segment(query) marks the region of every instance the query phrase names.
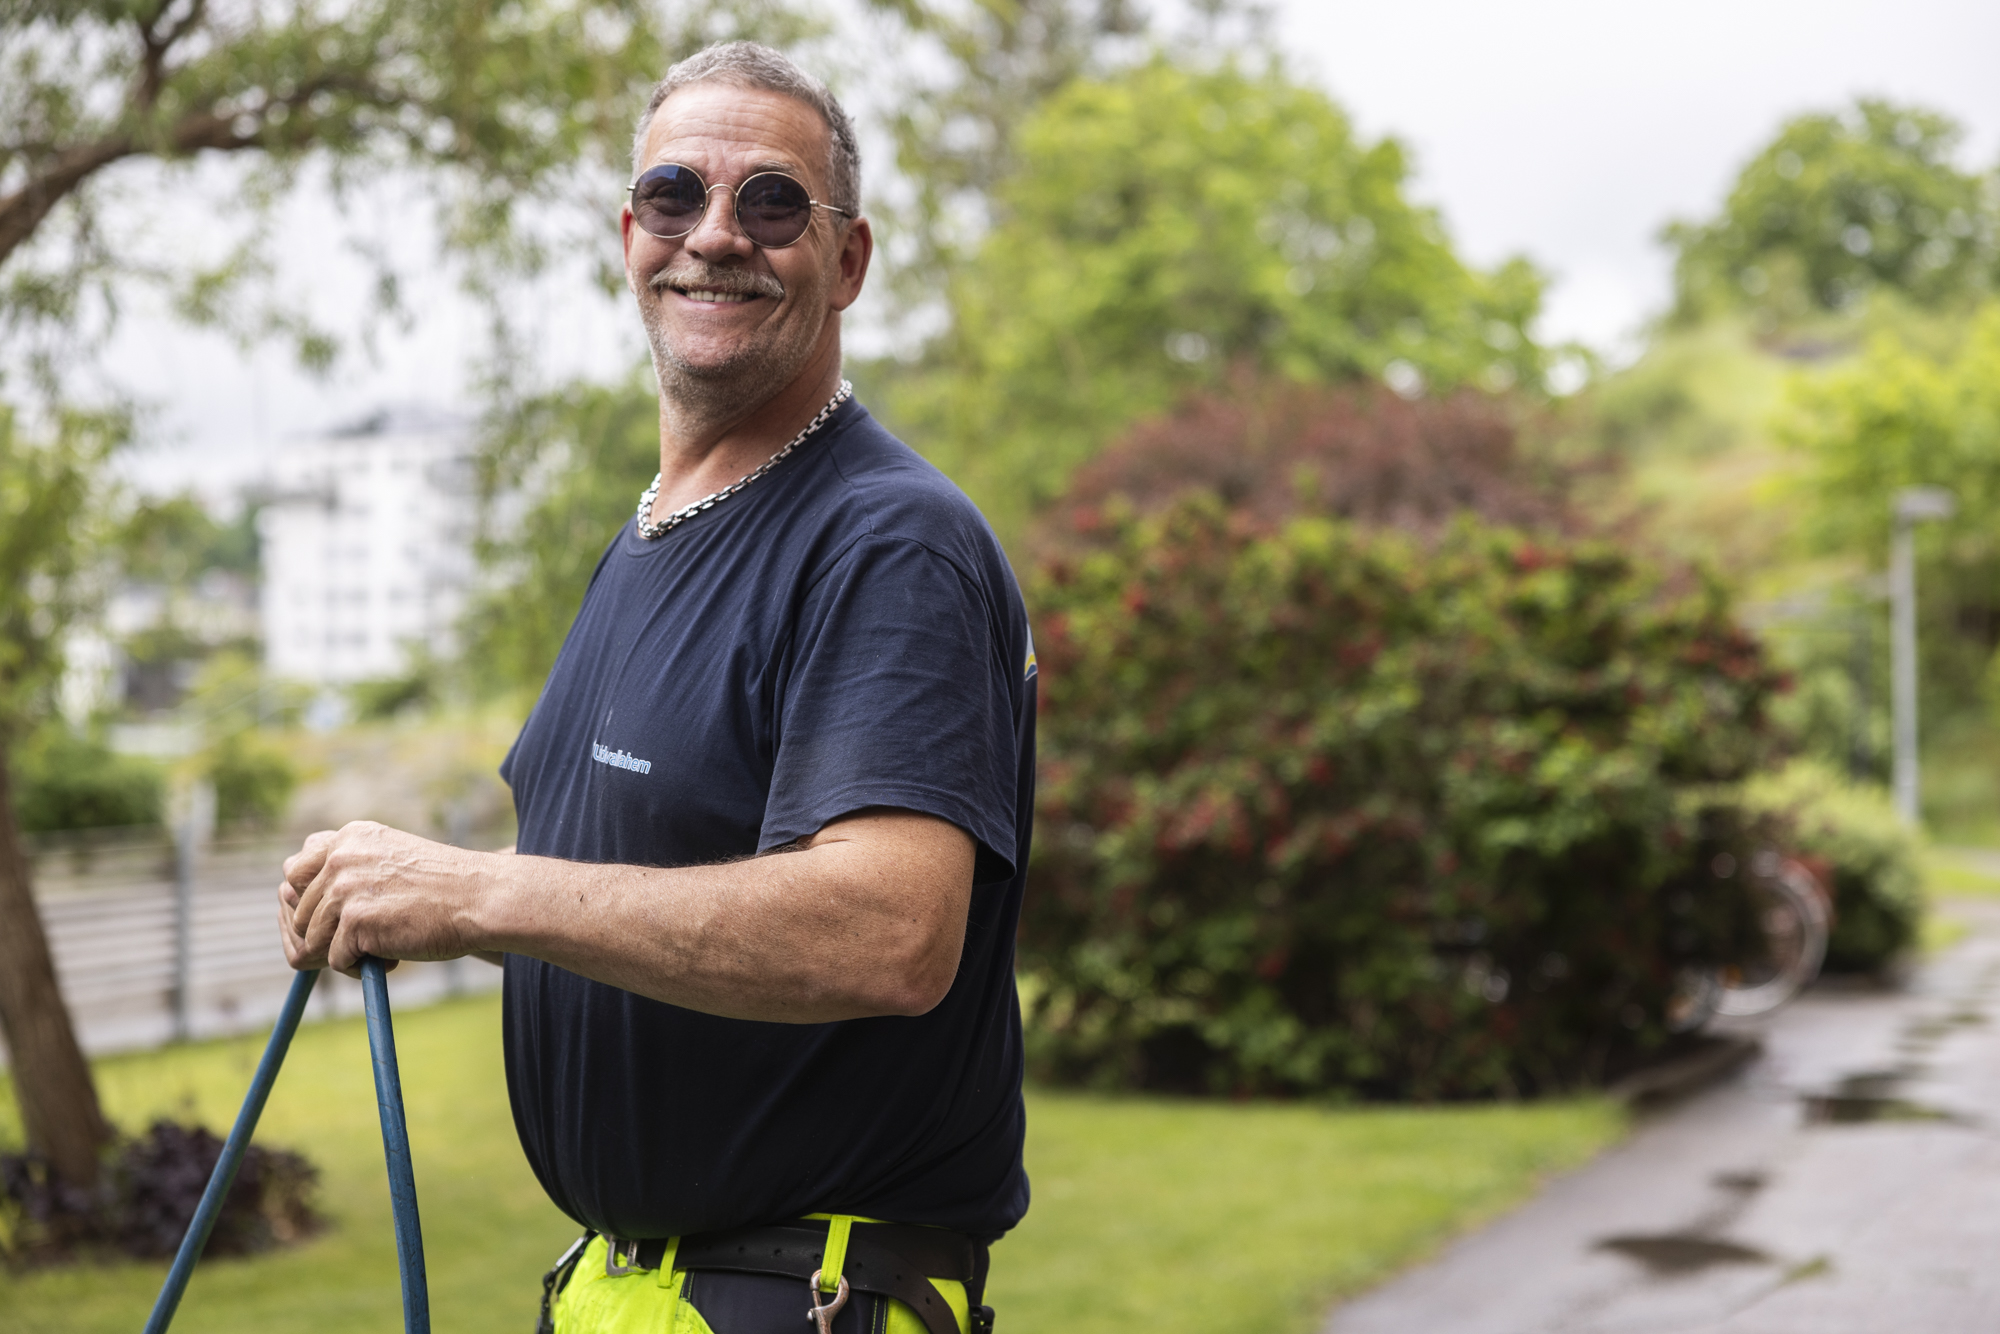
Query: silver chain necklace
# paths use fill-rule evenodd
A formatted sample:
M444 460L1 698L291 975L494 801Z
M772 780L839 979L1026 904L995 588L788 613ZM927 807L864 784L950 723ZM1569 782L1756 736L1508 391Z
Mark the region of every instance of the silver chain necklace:
M671 513L656 523L650 517L663 477L658 473L640 498L637 508L637 531L646 540L658 539L685 521L741 491L774 468L826 422L835 410L853 394L851 382L843 379L832 397L805 428L766 461L732 484Z

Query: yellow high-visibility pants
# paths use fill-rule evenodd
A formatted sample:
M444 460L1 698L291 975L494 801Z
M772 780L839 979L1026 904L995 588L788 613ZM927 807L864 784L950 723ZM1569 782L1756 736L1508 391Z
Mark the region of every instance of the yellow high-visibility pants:
M615 1276L606 1274L607 1241L602 1236L592 1238L552 1308L555 1334L718 1334L690 1302L682 1300L688 1273L673 1266L671 1248L657 1270L643 1270ZM929 1280L951 1308L960 1334L969 1334L969 1301L962 1282L934 1278ZM885 1334L929 1334L923 1320L903 1302L890 1300ZM801 1334L810 1334L812 1327L804 1317L813 1296L807 1284L800 1282L798 1296Z

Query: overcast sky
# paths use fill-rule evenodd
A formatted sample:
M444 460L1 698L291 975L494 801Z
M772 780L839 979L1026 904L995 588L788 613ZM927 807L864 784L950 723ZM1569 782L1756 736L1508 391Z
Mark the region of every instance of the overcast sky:
M1414 151L1416 196L1437 206L1464 254L1481 265L1523 252L1554 277L1542 333L1550 339L1577 338L1615 354L1667 299L1668 259L1654 238L1668 219L1711 214L1738 168L1786 116L1873 95L1932 106L1967 125L1966 165L1991 166L2000 155L2000 8L1993 0L1531 0L1287 0L1277 6L1282 49L1347 108L1365 135L1395 134ZM445 281L410 293L418 319L408 334L386 337L378 364L357 360L324 385L297 374L275 350L246 357L218 340L139 317L119 340L118 366L126 382L159 406L148 431L155 442L132 459L133 477L153 490L193 484L219 498L283 440L400 400L464 406L464 369L478 326ZM623 369L641 348L630 313L547 289L525 295L519 312L556 372Z
M1739 168L1786 117L1874 95L1935 108L1967 125L1964 164L1991 167L2000 155L2000 4L1990 0L1510 0L1399 0L1395 4L1296 0L1282 7L1283 44L1348 108L1366 134L1393 133L1415 149L1418 195L1440 206L1456 239L1476 263L1524 252L1555 277L1544 332L1609 347L1666 304L1669 260L1655 239L1665 221L1712 214Z

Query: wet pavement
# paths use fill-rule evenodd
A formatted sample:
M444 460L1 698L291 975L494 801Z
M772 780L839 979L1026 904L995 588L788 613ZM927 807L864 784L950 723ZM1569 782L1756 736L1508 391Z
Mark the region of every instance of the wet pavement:
M1767 1019L1729 1029L1762 1037L1765 1053L1728 1081L1643 1117L1629 1140L1504 1219L1451 1245L1439 1257L1333 1312L1326 1334L1951 1334L2000 1329L2000 902L1962 900L1939 909L1970 927L1964 939L1923 964L1903 990L1821 987Z

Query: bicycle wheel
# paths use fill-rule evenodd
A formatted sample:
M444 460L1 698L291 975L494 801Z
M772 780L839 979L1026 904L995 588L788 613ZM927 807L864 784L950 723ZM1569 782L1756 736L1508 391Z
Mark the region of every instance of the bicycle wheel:
M1734 1017L1751 1017L1769 1013L1785 1003L1817 976L1824 959L1830 922L1828 899L1816 877L1799 862L1766 851L1754 860L1750 884L1763 934L1763 948L1755 957L1715 970L1718 989L1713 1000L1713 1014Z

